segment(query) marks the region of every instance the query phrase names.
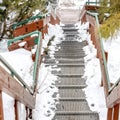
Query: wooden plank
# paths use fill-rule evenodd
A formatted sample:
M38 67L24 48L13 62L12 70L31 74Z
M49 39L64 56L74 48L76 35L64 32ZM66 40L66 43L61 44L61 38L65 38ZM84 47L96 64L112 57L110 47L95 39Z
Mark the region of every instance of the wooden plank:
M26 29L25 24L24 26L17 28L13 31L13 33L14 37L15 37L26 34Z
M119 119L117 120L120 120L120 102L119 105Z
M0 91L0 120L4 120L4 116L3 109L3 104L2 95L2 91Z
M17 80L11 77L9 73L7 73L0 65L0 90L5 92L16 99L17 100L19 101L29 108L33 109L35 106L35 97L30 94Z
M18 109L18 103L16 99L15 102L14 106L15 110L15 120L19 120L19 116Z
M108 120L112 120L113 116L113 108L108 108L107 119Z
M13 32L14 37L21 36L19 35L24 35L28 33L32 32L36 30L41 30L43 28L44 24L43 18L42 20L38 20L38 21L27 24L20 27L16 28Z
M114 106L114 111L113 120L119 120L119 104L118 104Z
M119 85L115 87L112 91L107 97L107 107L110 108L111 108L117 104L120 103L120 84L117 84Z

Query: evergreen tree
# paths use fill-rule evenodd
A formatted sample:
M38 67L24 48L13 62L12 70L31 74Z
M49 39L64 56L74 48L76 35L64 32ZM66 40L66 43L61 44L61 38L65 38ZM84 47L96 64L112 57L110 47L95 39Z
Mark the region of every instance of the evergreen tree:
M2 2L0 4L0 23L4 24L3 25L3 30L1 30L2 32L0 36L1 40L5 34L8 38L8 35L10 38L10 34L12 33L11 25L16 22L20 22L20 21L30 17L33 16L33 12L36 10L39 10L41 14L43 14L47 12L46 8L47 8L49 1L47 0L2 0Z
M110 4L109 6L107 1L105 1L101 4L101 8L98 10L99 14L99 18L101 22L101 26L100 28L102 37L106 38L106 39L111 36L112 37L115 33L117 31L120 29L120 4L119 0L111 0L110 3Z

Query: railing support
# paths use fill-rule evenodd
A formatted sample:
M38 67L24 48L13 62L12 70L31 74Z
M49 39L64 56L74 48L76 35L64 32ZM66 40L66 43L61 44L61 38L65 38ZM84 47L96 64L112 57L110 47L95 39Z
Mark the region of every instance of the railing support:
M107 116L107 120L112 120L113 116L113 108L108 108Z
M3 104L2 95L2 91L0 91L0 120L4 120L4 116L3 109Z
M114 106L114 111L113 120L119 120L119 104L118 104Z
M15 120L19 120L18 107L18 101L16 99L15 101L14 107L15 111Z

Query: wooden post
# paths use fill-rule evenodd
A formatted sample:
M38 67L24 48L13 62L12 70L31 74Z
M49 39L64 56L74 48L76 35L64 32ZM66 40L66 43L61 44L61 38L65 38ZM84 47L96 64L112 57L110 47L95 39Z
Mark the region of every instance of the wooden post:
M15 120L19 120L18 107L18 103L16 99L15 101L14 107L15 109Z
M119 104L118 104L114 106L114 113L113 120L119 120Z
M2 91L0 91L0 120L4 120L4 117L3 106L2 93Z
M117 120L120 120L120 102L119 105L119 119Z
M108 108L107 119L108 120L112 120L113 116L113 108Z
M26 108L26 120L28 120L29 115L28 111L28 107L24 107Z

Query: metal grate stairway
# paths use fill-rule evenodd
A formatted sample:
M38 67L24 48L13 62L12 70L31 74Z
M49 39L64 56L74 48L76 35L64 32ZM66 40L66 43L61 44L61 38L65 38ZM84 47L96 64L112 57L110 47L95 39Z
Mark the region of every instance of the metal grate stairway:
M65 36L65 40L64 40L59 44L56 46L61 48L60 49L60 50L55 52L55 59L60 62L58 64L57 62L58 68L62 68L60 69L62 70L58 71L53 70L52 73L58 76L58 81L56 81L56 85L58 88L60 97L59 102L56 107L57 109L54 117L53 120L99 120L99 118L98 113L94 112L91 111L86 100L85 94L83 90L86 87L85 80L82 76L84 73L84 59L83 57L85 56L84 52L82 48L86 45L86 42L78 42L76 39L78 35L78 32L74 25L67 25L63 27L63 28ZM48 56L45 62L49 65L56 65L55 60L51 59Z

